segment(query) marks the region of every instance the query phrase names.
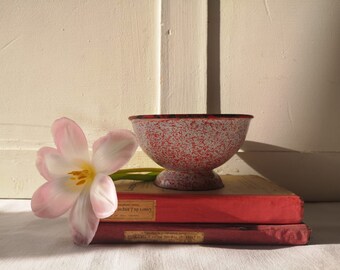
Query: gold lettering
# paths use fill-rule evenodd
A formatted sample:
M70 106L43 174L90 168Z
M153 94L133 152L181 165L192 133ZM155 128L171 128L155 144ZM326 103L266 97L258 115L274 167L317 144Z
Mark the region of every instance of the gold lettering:
M200 243L204 242L204 232L189 232L167 231L124 231L124 240L130 242L153 242L176 243Z
M114 221L156 221L156 200L118 200L118 207L115 213L111 216L103 220L109 221L111 220Z

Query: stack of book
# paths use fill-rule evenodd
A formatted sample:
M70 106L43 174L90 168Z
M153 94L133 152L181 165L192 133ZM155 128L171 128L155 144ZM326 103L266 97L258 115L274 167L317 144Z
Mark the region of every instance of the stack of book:
M283 245L302 245L308 243L311 231L307 225L302 222L303 216L303 202L300 197L268 180L258 176L248 175L244 176L226 175L222 177L224 188L217 190L188 192L163 189L156 186L151 182L121 181L116 182L119 204L117 211L111 217L101 220L92 244L101 243L187 243L216 244L260 244Z

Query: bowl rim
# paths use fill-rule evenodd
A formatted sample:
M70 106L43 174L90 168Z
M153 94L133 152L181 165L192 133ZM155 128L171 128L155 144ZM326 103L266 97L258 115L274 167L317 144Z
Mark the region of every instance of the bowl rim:
M207 119L211 120L224 119L233 119L244 118L251 119L255 117L253 115L245 114L150 114L148 115L134 115L129 117L128 119L131 120L137 120L135 119L141 120L146 119L144 120L157 119Z

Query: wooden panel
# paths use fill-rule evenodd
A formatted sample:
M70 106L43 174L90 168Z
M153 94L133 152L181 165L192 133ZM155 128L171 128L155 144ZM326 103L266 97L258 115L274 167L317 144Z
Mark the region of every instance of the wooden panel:
M81 125L91 142L115 127L132 129L128 119L129 115L157 112L159 105L157 97L159 93L160 2L152 0L80 1L17 1L5 0L0 2L0 150L1 163L0 197L30 197L34 189L44 181L35 169L35 154L37 149L44 145L53 145L49 127L55 119L64 116L74 119Z
M162 0L161 52L161 113L206 113L207 81L206 77L207 71L207 0Z
M127 119L129 115L156 112L158 105L157 97L159 90L159 46L160 2L151 0L91 1L35 1L31 0L18 2L9 0L0 2L0 111L0 140L1 148L7 148L9 143L12 148L35 148L50 141L49 127L53 120L61 116L67 116L74 119L82 125L92 139L115 127L132 128Z

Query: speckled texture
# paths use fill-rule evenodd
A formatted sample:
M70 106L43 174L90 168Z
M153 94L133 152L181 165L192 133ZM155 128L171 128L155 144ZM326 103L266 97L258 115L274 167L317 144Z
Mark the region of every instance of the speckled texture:
M213 169L223 164L236 153L244 141L249 125L251 117L238 117L216 117L210 118L206 117L198 118L181 117L132 119L133 128L137 136L138 141L141 147L147 154L152 159L161 166L172 171L178 171L187 173L183 179L183 174L165 172L157 179L156 184L162 187L183 190L196 190L215 189L223 186L219 179L212 172ZM203 177L200 184L200 180L199 174Z
M163 188L181 190L189 191L196 190L194 191L205 190L218 189L224 186L221 179L219 175L212 171L200 172L184 172L169 170L165 170L158 175L155 181L156 185Z

